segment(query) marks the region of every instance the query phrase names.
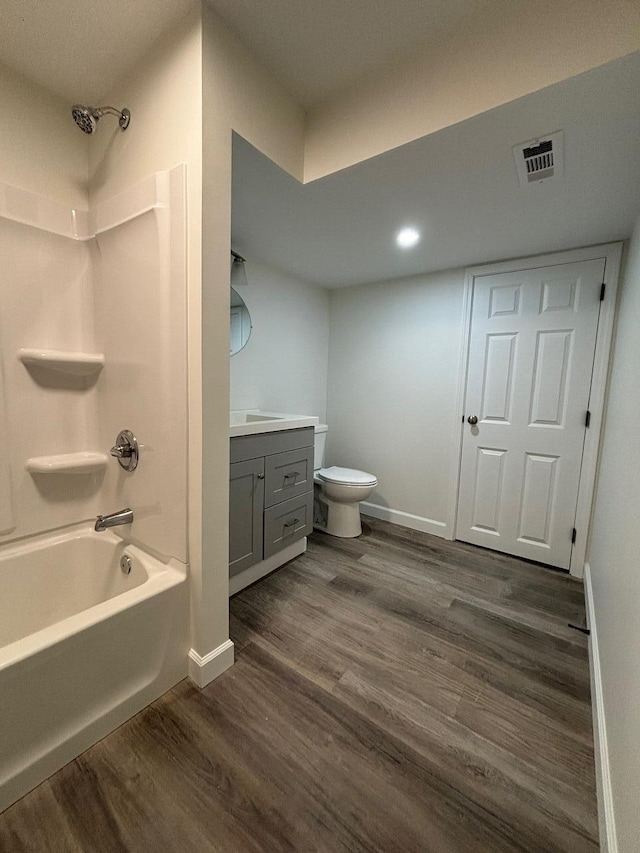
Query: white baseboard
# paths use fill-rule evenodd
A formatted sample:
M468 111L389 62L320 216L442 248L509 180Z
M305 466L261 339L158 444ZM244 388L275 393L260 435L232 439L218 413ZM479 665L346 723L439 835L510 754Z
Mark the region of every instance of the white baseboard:
M448 538L448 530L446 522L442 522L381 506L364 501L359 504L363 514L367 515L415 530L432 534L444 538Z
M192 648L189 652L189 677L199 688L203 688L234 664L234 643L229 639L212 651L202 657Z
M595 759L598 814L601 853L618 853L608 751L604 703L598 644L598 639L594 608L590 566L585 562L584 571L584 585L588 627L590 631L589 642L589 655L594 737L594 755Z
M270 557L254 565L231 577L229 581L229 595L231 596L285 564L306 551L307 545L307 538L303 537Z

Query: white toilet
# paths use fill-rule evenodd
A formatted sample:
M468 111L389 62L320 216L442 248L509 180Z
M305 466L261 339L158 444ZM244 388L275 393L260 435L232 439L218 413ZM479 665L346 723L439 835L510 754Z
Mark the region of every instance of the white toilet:
M326 424L316 424L315 429L314 458L314 527L331 535L344 538L358 537L362 531L359 507L359 502L365 500L371 495L378 483L376 476L359 470L333 466L327 468L323 467L327 434L328 428Z

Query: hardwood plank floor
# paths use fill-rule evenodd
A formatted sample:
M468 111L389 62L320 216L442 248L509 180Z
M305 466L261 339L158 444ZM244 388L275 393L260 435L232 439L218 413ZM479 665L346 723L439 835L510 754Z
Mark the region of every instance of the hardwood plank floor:
M567 621L584 623L583 585L564 575L502 555L418 533L366 518L362 537L344 541L314 532L305 554L231 600L231 635L236 645L236 665L201 692L186 680L0 815L0 851L270 851L360 851L446 853L591 853L598 850L587 645L585 636L567 627Z

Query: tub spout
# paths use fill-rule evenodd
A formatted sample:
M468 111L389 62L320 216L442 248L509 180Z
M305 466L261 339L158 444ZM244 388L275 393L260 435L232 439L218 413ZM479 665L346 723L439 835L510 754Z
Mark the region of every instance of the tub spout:
M98 515L94 527L95 531L99 532L111 527L133 523L133 511L129 508L124 509L108 515Z

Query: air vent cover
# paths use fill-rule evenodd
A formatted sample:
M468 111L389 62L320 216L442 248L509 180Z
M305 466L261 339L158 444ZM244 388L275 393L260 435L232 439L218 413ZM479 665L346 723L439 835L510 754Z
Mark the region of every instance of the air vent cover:
M514 146L513 150L519 179L522 186L527 186L531 184L563 176L563 131L558 131L551 134Z

